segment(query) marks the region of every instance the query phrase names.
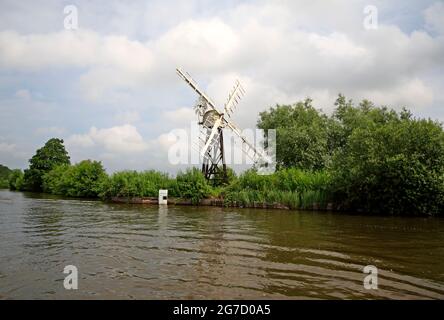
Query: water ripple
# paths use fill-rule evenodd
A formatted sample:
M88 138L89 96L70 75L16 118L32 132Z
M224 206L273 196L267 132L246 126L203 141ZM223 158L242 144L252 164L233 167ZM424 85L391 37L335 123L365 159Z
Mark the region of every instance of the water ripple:
M107 204L96 201L68 200L0 191L0 298L18 298L163 299L167 298L216 299L250 299L273 298L312 299L444 299L444 250L442 246L444 238L444 224L441 220L397 219L280 211L182 207L159 208L152 206ZM69 292L63 289L63 267L69 264L77 265L80 275L79 290ZM363 267L370 264L378 266L378 290L365 290Z

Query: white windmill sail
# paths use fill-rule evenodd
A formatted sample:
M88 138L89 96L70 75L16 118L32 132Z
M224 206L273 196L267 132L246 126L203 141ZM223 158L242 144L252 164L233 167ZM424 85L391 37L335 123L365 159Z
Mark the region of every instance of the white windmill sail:
M251 143L250 143L246 137L242 135L241 131L234 123L230 118L230 120L224 119L226 123L226 127L230 128L233 133L238 136L242 143L244 153L255 163L271 163L271 159L261 147L255 146Z
M232 117L231 116L238 104L245 93L245 91L242 86L238 80L236 80L235 84L232 90L229 94L228 98L224 106L224 114L228 116L228 117Z
M217 111L216 106L215 108L215 103L201 90L200 89L195 81L187 74L183 73L183 71L179 68L176 69L176 70L180 77L192 87L198 94L201 97L206 101L211 108Z

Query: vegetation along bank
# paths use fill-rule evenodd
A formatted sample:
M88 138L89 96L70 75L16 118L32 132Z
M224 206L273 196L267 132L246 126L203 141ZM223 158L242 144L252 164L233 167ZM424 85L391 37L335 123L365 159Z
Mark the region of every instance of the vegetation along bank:
M277 129L277 172L267 176L258 175L253 169L236 176L231 170L228 185L218 185L206 180L197 168L191 168L174 176L153 170L141 172L123 171L108 175L99 161L85 160L73 165L61 139L51 138L29 161L29 168L25 170L12 170L0 165L0 187L8 187L12 190L43 192L71 197L100 198L106 200L157 197L159 189L168 189L170 197L182 199L184 203L200 204L205 199L228 206L265 207L285 207L293 209L333 209L343 211L365 212L369 214L442 216L444 209L444 134L442 124L435 120L415 118L406 108L399 112L386 107L377 107L366 99L357 105L339 94L333 114L328 115L314 108L310 99L291 105L278 105L260 113L257 126L262 129Z

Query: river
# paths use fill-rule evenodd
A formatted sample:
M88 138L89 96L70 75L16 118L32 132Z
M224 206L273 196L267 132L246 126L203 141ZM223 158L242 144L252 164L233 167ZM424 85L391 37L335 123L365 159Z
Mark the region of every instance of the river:
M0 299L276 299L444 299L444 220L435 218L410 218L365 216L320 212L202 207L186 207L113 204L87 200L66 199L45 195L0 190ZM64 289L64 268L69 264L78 268L78 290ZM366 275L362 268L367 265L377 266L378 289L365 289L363 282Z

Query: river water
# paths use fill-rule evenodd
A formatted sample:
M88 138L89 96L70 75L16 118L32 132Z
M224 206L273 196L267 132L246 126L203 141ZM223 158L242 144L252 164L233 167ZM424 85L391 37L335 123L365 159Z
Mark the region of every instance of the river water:
M0 190L0 298L7 299L203 299L345 299L375 298L380 299L444 299L444 220L433 218L413 218L375 217L316 212L200 207L160 207L156 206L111 204L98 201L68 199ZM78 268L78 290L65 290L63 268L71 264ZM363 268L366 264L378 267L378 289L365 289Z

